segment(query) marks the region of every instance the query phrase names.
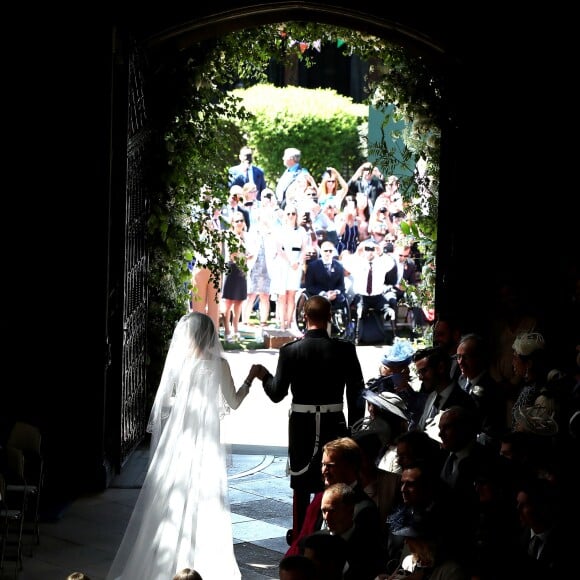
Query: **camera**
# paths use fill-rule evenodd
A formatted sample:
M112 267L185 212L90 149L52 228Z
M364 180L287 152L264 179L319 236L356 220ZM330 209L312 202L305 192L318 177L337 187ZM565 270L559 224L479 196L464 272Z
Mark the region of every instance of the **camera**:
M309 211L305 211L303 217L303 221L309 223L311 219L310 217L310 213Z
M253 157L251 153L248 153L244 155L244 160L248 162L252 162L252 159Z
M387 212L387 208L385 207L383 207L379 209L380 214L381 213L385 213Z

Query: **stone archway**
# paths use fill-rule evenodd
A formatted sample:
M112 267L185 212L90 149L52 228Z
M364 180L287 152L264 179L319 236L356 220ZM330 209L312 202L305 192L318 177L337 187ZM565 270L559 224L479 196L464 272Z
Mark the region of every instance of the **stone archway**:
M135 40L136 44L145 54L148 67L128 77L133 83L129 88L142 96L141 106L151 97L157 107L170 106L171 95L169 90L160 100L158 95L147 93L147 87L159 69L170 67L173 59L181 57L190 47L202 41L211 43L212 37L251 25L272 23L298 18L347 27L400 42L441 66L445 58L443 49L433 39L411 27L372 14L328 7L314 3L275 3L271 4L199 15L191 21L184 15L167 15L173 23L162 28L156 20L149 21L146 14L140 13L138 22L127 26L127 39ZM109 430L112 434L105 439L111 443L112 464L119 468L143 435L145 402L144 391L144 358L138 336L132 336L131 331L143 329L143 324L134 324L143 314L143 304L128 299L125 291L122 321L123 332L117 335L117 347L111 351L118 354L117 368L120 373L121 386L119 394L113 391L113 398L109 397ZM127 243L142 247L135 235L139 228L131 227L127 221L124 226L125 252L124 278L120 283L133 296L131 291L143 260ZM147 188L129 178L126 185L127 207L135 207L133 196L142 194ZM147 156L146 151L129 159L128 176L142 174L142 164ZM129 126L134 129L136 118L130 106L137 101L129 94ZM127 151L135 151L135 142L144 145L140 136L131 135ZM147 121L155 132L155 114L150 114ZM143 83L142 88L133 84L136 78ZM135 219L135 215L126 214L125 219ZM121 442L121 449L117 448L116 440ZM128 62L136 62L131 56ZM115 368L115 356L111 367ZM120 437L113 436L118 430ZM117 404L122 407L119 414Z

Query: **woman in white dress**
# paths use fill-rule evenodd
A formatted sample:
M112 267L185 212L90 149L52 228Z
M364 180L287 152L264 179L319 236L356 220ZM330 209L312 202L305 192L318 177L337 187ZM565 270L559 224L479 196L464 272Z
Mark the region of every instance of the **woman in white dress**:
M236 409L248 394L254 375L254 365L240 389L236 391L228 361L223 356L223 352L216 329L211 319L203 313L192 312L182 317L175 329L147 427L151 434L150 463L143 485L117 554L107 576L107 580L166 580L185 567L193 565L205 580L241 579L234 553L228 494L225 451L220 441L220 420L231 408Z
M304 270L304 265L308 243L308 235L305 229L298 222L298 208L294 205L286 204L285 211L285 221L281 228L277 229L279 269L272 275L271 280L270 292L277 295L276 312L280 329L287 330L293 328L297 331L294 315L295 311L296 293L300 289Z

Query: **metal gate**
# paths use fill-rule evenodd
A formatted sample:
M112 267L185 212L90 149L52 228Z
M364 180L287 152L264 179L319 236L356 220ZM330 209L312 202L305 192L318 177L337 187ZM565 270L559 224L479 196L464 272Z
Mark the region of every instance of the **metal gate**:
M147 284L148 261L146 243L147 203L148 199L147 180L144 175L149 141L144 94L144 62L136 46L130 53L128 81L129 100L128 105L127 181L126 193L123 310L122 381L121 406L120 461L121 465L144 435L146 424L146 332L148 299Z
M127 51L116 45L118 55L113 64L112 133L113 151L112 157L117 173L113 167L109 213L109 273L107 311L107 360L105 377L107 406L105 429L105 461L114 473L119 473L122 466L144 437L147 418L146 368L148 287L148 257L146 241L146 232L149 190L148 180L145 174L151 139L146 108L144 84L146 72L146 61L139 47L133 42Z

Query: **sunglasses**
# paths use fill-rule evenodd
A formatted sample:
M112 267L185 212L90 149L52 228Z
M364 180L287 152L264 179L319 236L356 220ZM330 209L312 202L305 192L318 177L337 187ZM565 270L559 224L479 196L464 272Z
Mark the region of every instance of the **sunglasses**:
M331 253L334 251L331 249L323 249L325 250L321 250L325 253Z
M287 212L286 215L289 216L296 215L296 212Z
M376 251L375 250L375 248L370 246L366 246L364 249L367 251L372 252Z

